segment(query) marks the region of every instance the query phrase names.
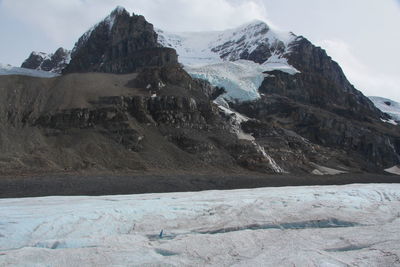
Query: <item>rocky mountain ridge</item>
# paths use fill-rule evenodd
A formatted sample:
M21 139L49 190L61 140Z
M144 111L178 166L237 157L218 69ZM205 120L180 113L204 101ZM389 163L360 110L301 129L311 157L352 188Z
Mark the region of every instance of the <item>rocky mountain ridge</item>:
M346 172L379 172L400 163L400 135L398 127L384 122L389 117L377 109L371 101L349 83L339 65L330 58L323 49L315 46L306 39L290 33L278 33L262 22L254 22L236 29L223 32L188 34L167 34L154 29L142 16L132 15L122 8L118 8L82 36L76 44L69 64L63 71L63 76L44 81L40 79L27 81L24 77L4 77L4 109L0 111L0 118L6 126L5 135L12 140L13 129L32 128L37 135L35 143L28 146L34 150L21 149L24 160L12 161L21 157L7 150L3 165L16 166L22 162L27 169L39 166L29 161L29 153L33 153L39 162L48 169L169 170L217 170L254 171L264 173L289 173L339 174ZM248 85L254 89L253 97L245 100L226 97L236 88L248 89ZM240 64L246 68L253 68L248 77L234 77ZM35 97L27 100L23 93L36 92ZM233 70L230 77L225 77L227 66ZM58 146L58 155L51 143ZM16 103L11 107L6 107L8 102ZM72 146L78 136L80 141ZM216 73L211 71L217 65ZM14 91L17 82L19 90Z
M331 106L332 110L342 107L346 109L354 109L354 112L367 113L372 116L384 117L368 98L364 96L349 83L339 65L330 58L323 49L315 46L305 38L289 32L278 31L271 28L263 21L254 21L237 28L219 32L181 33L168 33L158 30L160 44L178 50L179 59L183 64L188 66L214 64L228 61L249 60L266 67L266 72L276 71L272 76L278 79L271 79L268 83L269 89L260 89L260 93L273 93L278 92L286 96L305 103L325 107ZM299 82L297 77L304 77L301 84L292 84L288 86L289 80ZM289 86L298 88L295 90L289 90ZM282 81L283 76L288 77L287 81ZM294 69L288 72L290 68Z

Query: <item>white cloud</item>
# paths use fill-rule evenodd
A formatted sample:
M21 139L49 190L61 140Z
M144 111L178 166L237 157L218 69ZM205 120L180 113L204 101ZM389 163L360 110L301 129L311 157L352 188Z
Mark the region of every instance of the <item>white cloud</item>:
M143 15L152 23L157 27L171 31L189 31L212 30L223 29L236 26L254 19L265 19L265 9L259 1L248 1L238 0L234 1L222 0L137 0L133 1L129 0L70 0L66 1L60 0L42 0L38 1L26 0L3 0L0 4L2 9L10 13L19 20L27 24L38 28L49 36L48 37L56 43L70 45L86 30L91 26L110 13L112 9L119 5L123 6L130 12Z

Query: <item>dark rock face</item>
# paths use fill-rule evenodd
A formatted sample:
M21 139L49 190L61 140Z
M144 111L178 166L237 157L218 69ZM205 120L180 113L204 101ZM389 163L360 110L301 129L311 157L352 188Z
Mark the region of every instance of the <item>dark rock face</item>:
M153 29L153 25L147 22L143 16L134 15L130 16L126 10L119 8L111 13L108 17L82 36L76 44L73 50L70 63L64 72L66 73L77 72L97 72L120 73L131 73L142 67L159 67L177 64L177 56L175 50L168 48L160 48L157 42L157 35Z
M301 72L293 75L278 71L270 72L260 88L260 92L267 94L278 94L302 103L311 105L328 110L343 116L364 120L368 117L378 119L386 116L376 108L371 101L349 83L339 65L330 58L323 49L316 47L306 39L302 37L298 37L291 45L291 51L287 56L289 63Z
M52 144L67 141L67 145L74 144L76 136L93 139L96 145L87 141L81 145L86 148L89 142L88 151L92 150L93 146L102 148L100 154L85 153L74 166L81 166L78 162L87 162L83 168L112 168L116 165L127 169L148 168L180 168L193 171L213 169L218 170L234 170L238 171L251 170L263 173L276 173L270 160L262 151L262 147L249 140L240 140L232 130L231 117L223 113L212 101L213 96L219 92L221 88L214 88L205 81L194 80L178 67L170 66L161 68L145 68L138 75L133 75L134 80L125 85L132 88L133 95L107 96L98 98L90 102L90 106L83 108L69 108L47 112L28 113L21 122L19 118L12 119L5 116L5 120L20 121L17 125L27 129L37 129L45 135L39 138ZM70 149L74 156L65 163L62 156L56 158L56 164L50 161L49 166L60 165L62 170L76 161L75 150ZM116 150L126 157L114 156L110 162L106 154ZM156 90L147 84L150 80L164 84ZM57 84L70 77L63 76L58 78ZM73 74L78 77L91 74ZM134 165L129 165L134 158Z
M107 136L111 137L115 141L130 150L134 151L138 151L141 149L140 142L144 137L135 130L129 126L126 116L121 110L116 107L104 107L96 109L78 109L66 110L65 112L56 114L52 116L46 115L39 118L36 122L36 126L45 126L57 130L53 134L58 134L62 131L75 128L80 129L91 129L97 126L101 126L102 128L101 132Z
M22 63L21 67L24 68L39 70L52 72L60 74L70 61L71 51L67 50L63 48L58 48L54 54L48 54L40 52L32 52L28 58Z
M396 126L374 121L361 121L356 117L351 118L344 116L313 106L302 104L286 97L275 95L265 95L261 100L235 105L235 109L247 116L257 119L265 123L271 124L292 131L305 138L311 143L324 147L343 151L348 155L359 161L364 161L361 168L367 171L378 171L397 164L400 160L400 150L395 145L400 141L400 135ZM255 136L265 136L271 132L267 131L264 132L262 128L252 127L248 132L253 132Z

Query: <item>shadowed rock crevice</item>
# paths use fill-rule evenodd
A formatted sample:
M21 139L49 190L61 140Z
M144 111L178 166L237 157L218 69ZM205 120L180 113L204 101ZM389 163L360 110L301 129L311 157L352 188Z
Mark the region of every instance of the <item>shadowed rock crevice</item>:
M303 222L283 223L279 224L254 224L245 226L224 228L211 231L201 232L197 233L204 234L220 234L238 231L251 230L265 230L270 229L293 230L307 229L320 228L339 228L348 227L363 226L357 223L339 220L334 218L330 219L320 220L307 221Z

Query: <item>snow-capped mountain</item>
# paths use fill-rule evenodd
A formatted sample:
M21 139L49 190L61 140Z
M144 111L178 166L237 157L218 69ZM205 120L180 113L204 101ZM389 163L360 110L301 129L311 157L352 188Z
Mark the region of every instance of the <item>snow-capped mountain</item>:
M387 121L394 124L399 124L400 122L400 103L394 101L386 98L373 96L375 97L369 97L376 107L382 111L383 112L389 114L392 118L392 120Z
M53 53L48 54L43 52L32 52L28 58L22 63L21 67L24 68L39 70L51 72L60 74L64 68L68 65L71 59L71 51L63 48L59 48Z
M183 33L169 33L157 29L158 41L162 46L174 48L178 54L178 60L185 66L185 70L193 77L208 80L213 86L224 87L227 92L223 97L232 100L236 99L244 101L249 100L254 100L260 97L258 90L266 75L264 72L279 70L291 74L299 73L297 69L290 65L285 57L290 51L290 47L293 41L297 38L293 33L274 30L269 27L265 22L259 21L254 21L239 27L223 31Z
M29 68L24 68L14 67L10 65L6 64L1 64L0 62L0 75L19 75L35 77L46 78L50 78L58 76L58 74L46 71L27 69Z
M182 64L191 66L218 63L222 61L250 60L260 64L265 62L275 54L275 58L283 57L290 49L290 45L297 37L292 33L273 30L264 22L256 20L236 28L223 31L174 33L165 32L157 29L158 41L162 46L175 48L179 56L179 60Z

